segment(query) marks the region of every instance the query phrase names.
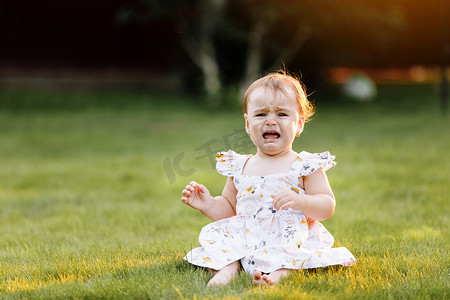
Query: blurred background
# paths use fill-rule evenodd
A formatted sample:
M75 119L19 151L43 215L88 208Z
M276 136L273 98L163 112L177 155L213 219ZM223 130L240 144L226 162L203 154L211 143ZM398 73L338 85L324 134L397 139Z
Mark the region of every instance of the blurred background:
M211 220L180 202L181 190L191 179L203 183L214 195L221 194L225 178L214 171L215 152L232 149L239 153L255 153L243 127L241 98L249 83L266 73L281 68L300 74L318 111L293 147L297 151L331 151L339 165L328 176L339 206L335 215L324 224L333 234L337 246L344 245L359 259L357 267L344 271L315 272L294 278L293 289L254 291L257 299L291 296L309 298L448 299L449 232L450 158L449 120L447 110L450 45L450 0L107 0L0 0L0 279L0 298L48 299L61 298L128 298L150 299L252 297L250 277L242 277L228 289L204 290L209 274L183 265L182 258L196 243L200 228Z
M286 67L290 72L300 73L310 93L314 90L316 98L329 92L334 93L333 84L346 84L341 91L354 98L371 100L376 94L376 83L435 83L442 96L442 106L445 107L447 66L450 54L450 5L447 0L372 0L368 1L348 0L339 1L321 0L288 0L282 2L271 0L153 0L63 1L49 0L43 1L1 0L0 5L0 85L10 87L26 86L91 88L98 87L151 88L161 90L187 92L213 105L236 102L250 82L267 72Z

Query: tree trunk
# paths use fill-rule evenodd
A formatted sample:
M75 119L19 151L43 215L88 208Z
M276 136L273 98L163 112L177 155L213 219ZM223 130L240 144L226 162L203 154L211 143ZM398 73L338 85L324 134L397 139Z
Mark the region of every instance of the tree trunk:
M257 79L260 74L262 69L263 41L264 37L268 30L270 26L270 21L266 18L261 17L257 20L251 30L248 34L248 47L247 51L245 69L244 74L239 86L239 97L241 101L243 101L243 97L247 88L253 81Z
M200 69L202 73L204 89L208 96L208 98L212 98L219 93L222 87L221 80L220 80L218 63L217 63L215 50L214 46L213 41L206 38L202 38L202 41L198 43L192 42L182 41L183 47L188 55L191 59Z
M221 16L225 1L223 0L216 0L212 1L208 1L200 7L200 20L198 20L198 30L191 30L187 28L185 37L182 39L181 43L186 53L194 63L202 71L204 89L210 102L217 101L217 96L220 92L222 88L219 69L214 42L214 35L215 25L217 21Z

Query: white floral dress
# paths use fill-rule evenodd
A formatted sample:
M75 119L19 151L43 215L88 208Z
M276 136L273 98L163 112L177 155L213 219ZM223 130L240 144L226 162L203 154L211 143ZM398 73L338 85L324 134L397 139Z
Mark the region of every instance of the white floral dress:
M184 259L195 265L219 270L232 262L239 260L245 271L251 274L258 270L262 272L269 273L281 268L296 269L304 269L322 267L338 264L348 266L357 261L345 247L331 248L334 242L334 238L322 224L306 217L301 211L290 209L279 211L274 210L271 196L289 188L304 195L305 191L300 186L298 178L310 174L320 168L327 170L335 165L334 158L329 152L312 154L304 151L299 154L287 173L258 176L242 175L242 169L251 155L240 155L230 150L217 155L217 170L221 175L232 176L237 193L236 215L206 225L202 230L199 236L200 247L194 249L187 254Z

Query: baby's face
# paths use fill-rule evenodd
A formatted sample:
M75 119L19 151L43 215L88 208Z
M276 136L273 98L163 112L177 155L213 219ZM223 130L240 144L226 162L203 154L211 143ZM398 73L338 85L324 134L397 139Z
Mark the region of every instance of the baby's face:
M276 93L269 89L263 88L259 88L254 90L248 99L247 108L247 112L244 116L246 121L246 128L248 131L251 139L259 151L271 156L285 153L286 151L290 151L296 134L301 132L303 125L303 119L301 118L299 105L296 99L295 93L292 91L286 95L280 92Z

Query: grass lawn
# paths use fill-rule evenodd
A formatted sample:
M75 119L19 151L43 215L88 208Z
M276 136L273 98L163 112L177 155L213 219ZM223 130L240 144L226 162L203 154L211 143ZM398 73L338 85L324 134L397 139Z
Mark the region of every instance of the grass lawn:
M450 299L450 204L450 118L440 113L436 87L430 86L385 86L380 89L378 100L368 103L355 103L337 99L317 103L317 113L294 146L295 150L315 152L328 150L336 156L337 166L327 172L337 200L337 208L333 217L322 222L335 237L335 244L347 247L359 261L351 268L337 267L299 272L285 279L275 288L253 288L248 274L242 274L226 287L204 288L210 276L205 270L195 268L181 260L185 253L198 245L198 232L209 220L200 213L182 204L179 197L182 189L191 179L204 183L214 195L220 193L226 179L212 168L206 149L227 150L228 143L252 151L242 138L243 120L240 111L219 112L200 107L191 98L178 95L138 92L83 92L1 89L0 95L0 298L16 299L93 298L142 299L201 299L205 298L244 299L425 299Z

